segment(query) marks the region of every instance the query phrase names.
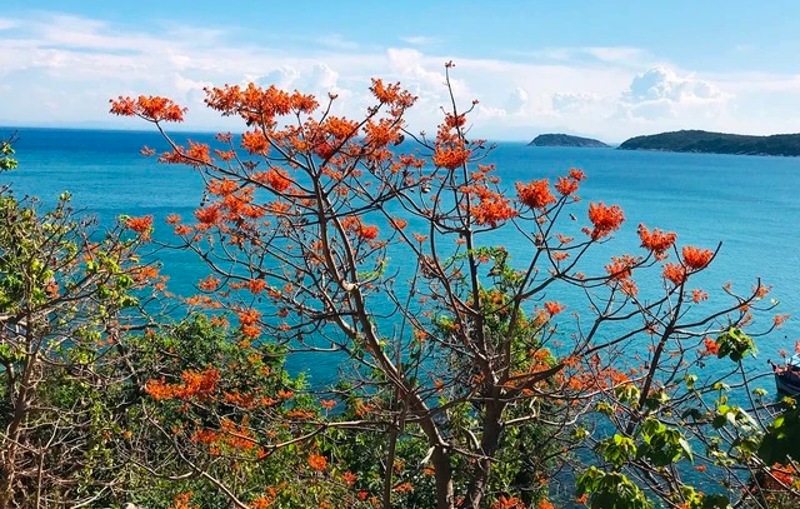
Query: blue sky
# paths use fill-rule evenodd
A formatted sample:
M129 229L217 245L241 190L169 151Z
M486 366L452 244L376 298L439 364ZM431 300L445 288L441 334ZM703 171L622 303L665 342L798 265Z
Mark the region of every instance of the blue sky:
M256 82L325 95L329 90L340 94L339 112L356 115L367 106L366 88L372 75L401 82L421 98L408 120L413 129L433 131L444 103L443 62L455 60L455 90L460 101L481 100L472 120L476 134L490 138L526 140L541 132L561 131L592 136L614 142L635 135L685 128L696 128L745 133L800 132L800 70L796 55L800 54L800 2L705 1L637 2L410 1L400 2L323 1L267 2L224 0L110 2L106 0L58 1L4 0L0 18L0 124L131 128L143 126L107 116L107 99L115 95L165 94L190 107L187 129L235 129L237 125L202 109L203 87L211 84Z

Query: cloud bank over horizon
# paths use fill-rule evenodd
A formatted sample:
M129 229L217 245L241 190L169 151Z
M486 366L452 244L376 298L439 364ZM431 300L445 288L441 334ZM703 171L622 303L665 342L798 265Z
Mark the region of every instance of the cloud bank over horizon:
M510 52L490 58L442 50L442 39L434 34L404 33L391 45L365 44L335 32L308 37L249 40L236 37L236 27L208 27L160 21L144 29L94 17L39 11L24 16L0 18L0 124L51 126L141 128L141 124L107 116L108 99L120 95L156 94L169 96L190 109L185 128L197 130L242 129L237 122L219 117L203 107L204 86L253 82L314 93L322 97L335 92L337 113L361 115L369 103L368 88L371 76L400 82L420 99L407 118L411 129L433 132L441 117L441 107L447 103L443 62L454 60L452 83L457 98L466 107L476 98L479 102L472 116L475 135L492 139L527 140L542 132L565 132L617 142L634 135L681 129L700 129L758 134L800 131L799 127L787 105L800 105L800 77L789 74L685 69L642 48L622 46L553 47L531 52Z

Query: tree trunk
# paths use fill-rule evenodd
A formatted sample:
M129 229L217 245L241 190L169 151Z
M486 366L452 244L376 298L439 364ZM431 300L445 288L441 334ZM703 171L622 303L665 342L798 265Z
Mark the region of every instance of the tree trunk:
M437 509L451 509L455 508L454 489L452 478L452 468L450 462L450 455L441 445L436 445L431 458L435 471L435 481L436 487Z
M484 419L483 434L481 441L481 449L479 453L484 457L477 462L472 479L469 485L467 495L460 507L466 509L480 509L482 500L485 494L491 470L494 454L497 450L502 430L501 420L504 404L495 400L487 403Z

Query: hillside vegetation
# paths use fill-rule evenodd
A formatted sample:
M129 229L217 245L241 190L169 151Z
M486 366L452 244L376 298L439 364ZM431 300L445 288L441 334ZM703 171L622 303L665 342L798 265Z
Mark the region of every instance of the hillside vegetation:
M629 139L621 144L619 148L626 150L660 150L664 151L752 155L800 156L800 134L786 134L763 136L741 135L711 132L699 130L682 130L674 132L669 132L646 136L639 136Z
M575 136L560 133L558 134L543 134L538 136L528 144L531 146L549 146L572 147L601 148L605 148L609 146L599 140Z

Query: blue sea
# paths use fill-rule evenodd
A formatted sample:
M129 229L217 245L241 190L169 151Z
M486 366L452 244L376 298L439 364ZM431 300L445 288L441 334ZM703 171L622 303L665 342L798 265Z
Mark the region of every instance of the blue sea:
M497 174L511 191L514 182L563 175L571 166L583 169L589 177L582 186L583 216L578 219L585 222L585 206L590 201L620 204L628 218L622 230L590 260L600 271L611 254L639 253L636 229L639 223L679 232L679 243L711 248L722 242L721 253L698 282L714 299L726 282L734 281L734 288L746 293L760 277L774 288L771 297L781 301L776 312L798 314L798 319L789 321L784 328L759 339L758 367L766 369L766 358L777 359L780 348L791 350L800 334L800 235L796 229L800 223L800 158L792 158L626 151L613 149L533 148L521 143L499 143L488 159L497 165ZM190 218L202 197L202 179L188 167L161 165L139 154L141 146L165 147L159 135L152 132L43 129L18 129L17 156L21 167L0 177L3 183L11 183L17 196L31 195L39 197L44 204L52 203L61 192L71 190L75 207L95 216L106 226L121 214L156 216L156 238L169 241L171 232L162 219L171 212ZM161 252L165 272L171 276L171 289L180 294L191 294L193 284L206 273L196 258L185 253ZM507 236L501 239L517 260L530 251L529 245ZM176 133L176 139L211 140L212 134ZM0 138L14 132L13 128L0 128ZM334 373L316 375L324 380Z

